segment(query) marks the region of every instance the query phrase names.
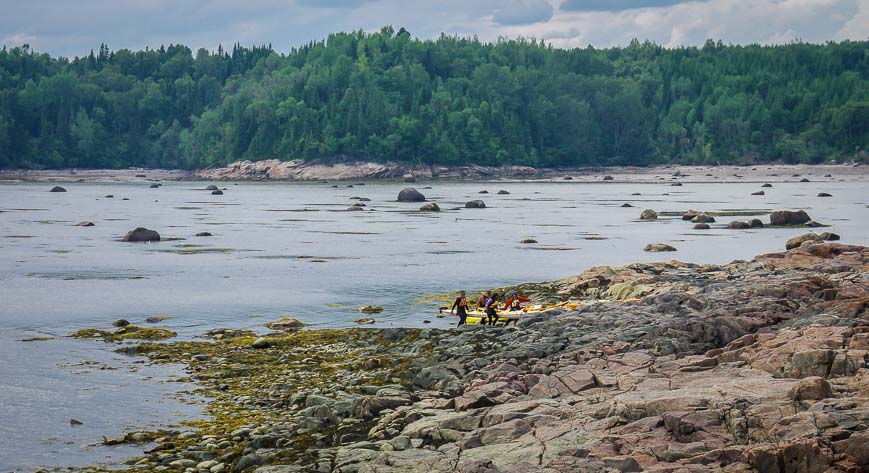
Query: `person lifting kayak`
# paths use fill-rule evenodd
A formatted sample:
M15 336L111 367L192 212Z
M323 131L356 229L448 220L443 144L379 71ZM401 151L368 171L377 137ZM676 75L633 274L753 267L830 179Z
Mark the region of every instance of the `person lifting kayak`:
M510 311L521 311L522 309L521 303L530 302L531 299L520 295L515 291L510 293L505 301L504 309Z
M478 309L485 309L486 305L486 304L491 297L491 291L485 291L477 300L477 304L476 304Z
M488 325L494 326L498 319L497 313L498 299L498 293L493 293L490 297L485 304L485 311L488 321Z
M468 301L466 297L465 291L460 291L450 310L450 314L453 314L455 310L459 318L459 321L456 327L466 324L468 304Z

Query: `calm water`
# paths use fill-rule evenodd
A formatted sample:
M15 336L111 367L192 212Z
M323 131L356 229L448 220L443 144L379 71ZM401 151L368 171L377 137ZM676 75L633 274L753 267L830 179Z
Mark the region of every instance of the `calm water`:
M670 185L602 183L448 183L416 184L428 198L445 210L436 214L417 213L418 204L396 203L396 194L405 185L372 183L352 188L313 184L228 184L223 197L201 190L207 183L168 183L156 190L141 184L64 184L68 193L49 193L50 184L0 184L0 416L0 471L23 469L31 465L71 465L123 458L137 451L131 448L88 448L106 434L161 424L196 414L197 409L172 400L179 384L150 381L182 375L173 368L145 368L100 342L63 339L40 342L21 342L29 336L63 336L82 327L110 328L111 321L123 317L136 324L153 315L171 316L164 324L188 338L220 325L264 330L261 324L289 313L314 327L351 327L361 305L378 304L386 309L376 317L378 326L446 326L447 321L433 317L435 306L416 303L419 295L565 277L596 265L613 265L673 258L700 263L723 263L783 249L784 241L806 229L696 230L676 216L645 223L638 218L643 207L661 211L806 209L814 219L828 224L846 243L869 244L869 187L862 176L848 182L777 183L761 197L749 195L760 183ZM122 243L120 237L136 225L158 230L166 241L150 244ZM680 250L674 254L654 254L641 251L650 242L670 243ZM353 196L370 198L365 212L345 212ZM490 208L449 210L479 197ZM84 219L96 222L95 228L73 226ZM69 427L70 416L86 422L82 427ZM518 244L524 237L537 239L538 245ZM748 217L723 217L717 225ZM821 191L832 193L832 198L814 197ZM204 230L214 237L193 237ZM635 208L620 208L627 201Z

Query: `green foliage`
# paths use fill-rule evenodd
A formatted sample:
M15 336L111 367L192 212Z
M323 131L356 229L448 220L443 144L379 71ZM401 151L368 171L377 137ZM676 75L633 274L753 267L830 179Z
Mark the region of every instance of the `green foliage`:
M356 159L453 165L460 164L556 166L682 163L816 162L865 156L869 139L869 50L867 41L775 46L726 46L710 41L701 48L667 49L649 42L611 49L556 49L534 40L502 40L488 45L475 39L446 36L424 41L411 38L408 32L387 27L376 33L340 33L280 55L267 46L212 52L173 45L155 50L112 52L106 45L82 59L53 58L24 47L0 50L0 167L123 167L130 166L192 168L220 165L242 159Z

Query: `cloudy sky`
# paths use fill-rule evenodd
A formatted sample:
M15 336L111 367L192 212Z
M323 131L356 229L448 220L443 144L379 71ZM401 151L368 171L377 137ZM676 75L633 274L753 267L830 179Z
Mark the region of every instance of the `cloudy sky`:
M869 0L433 0L22 0L1 0L0 44L11 46L28 43L37 50L65 56L83 55L104 41L113 49L154 47L175 42L214 50L218 45L271 43L280 52L336 31L375 30L386 24L407 28L415 37L431 38L443 33L478 36L482 40L521 36L544 39L559 47L626 45L632 38L647 39L669 46L702 44L709 37L729 43L786 43L797 39L808 42L849 39L869 39Z

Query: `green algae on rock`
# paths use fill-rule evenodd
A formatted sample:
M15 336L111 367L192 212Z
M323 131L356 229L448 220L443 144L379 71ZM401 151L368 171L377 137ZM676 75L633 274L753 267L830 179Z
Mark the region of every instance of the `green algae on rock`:
M175 337L177 334L169 329L150 327L141 327L133 325L129 325L112 330L102 330L94 328L88 328L79 330L71 334L70 337L88 339L88 338L95 339L100 338L107 341L138 340L161 340Z

